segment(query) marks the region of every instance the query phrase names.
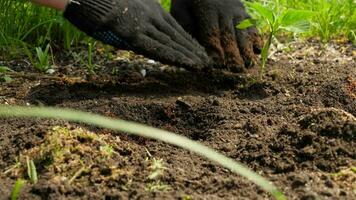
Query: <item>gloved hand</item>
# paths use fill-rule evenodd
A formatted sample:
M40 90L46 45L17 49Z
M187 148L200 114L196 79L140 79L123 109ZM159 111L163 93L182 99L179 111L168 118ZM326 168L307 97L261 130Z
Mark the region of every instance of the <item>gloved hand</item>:
M202 67L208 62L208 57L203 47L197 42L167 13L163 9L156 0L72 0L67 6L64 12L64 17L81 30L94 38L104 42L120 49L131 50L135 52L164 63L177 65L192 70Z
M250 17L245 10L244 6L240 0L172 0L171 14L183 28L199 41L199 43L203 45L217 67L227 68L232 71L237 72L243 71L245 67L249 67L252 66L255 55L261 53L262 44L261 39L256 28L252 27L245 30L238 30L234 27L244 20Z

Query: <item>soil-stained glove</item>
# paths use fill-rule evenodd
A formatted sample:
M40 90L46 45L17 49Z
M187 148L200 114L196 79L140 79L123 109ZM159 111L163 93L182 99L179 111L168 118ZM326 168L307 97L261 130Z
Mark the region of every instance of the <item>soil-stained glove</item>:
M244 20L250 17L245 10L244 6L240 0L172 0L171 14L183 27L188 32L200 42L205 48L208 54L212 59L216 67L227 68L232 71L237 72L243 71L245 67L249 67L252 66L255 55L261 53L262 44L261 39L255 27L251 27L244 30L238 30L234 27Z
M181 66L189 70L196 70L205 65L209 59L203 47L190 36L174 19L170 14L166 13L156 0L72 0L67 6L64 12L64 17L81 30L90 36L120 49L130 50L161 62Z

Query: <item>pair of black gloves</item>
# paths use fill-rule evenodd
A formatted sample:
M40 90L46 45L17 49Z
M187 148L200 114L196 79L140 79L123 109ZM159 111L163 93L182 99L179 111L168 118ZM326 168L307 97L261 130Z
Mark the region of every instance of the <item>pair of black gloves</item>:
M131 50L135 52L167 64L171 64L183 67L189 70L200 70L205 67L213 67L224 68L236 72L241 72L246 67L250 66L255 55L261 51L261 41L256 29L252 27L244 30L238 30L234 27L249 16L240 0L172 0L171 15L163 10L157 0L71 0L63 14L68 20L88 35L120 49Z

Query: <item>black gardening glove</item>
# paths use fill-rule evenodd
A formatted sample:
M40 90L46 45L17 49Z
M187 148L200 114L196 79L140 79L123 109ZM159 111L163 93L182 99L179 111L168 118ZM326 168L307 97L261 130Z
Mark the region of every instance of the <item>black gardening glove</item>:
M261 39L255 27L253 27L243 30L238 30L234 27L245 19L250 18L240 0L172 0L172 5L171 14L183 27L188 32L200 42L205 48L208 54L212 59L217 67L226 68L235 72L240 72L244 70L244 68L252 66L255 55L261 53L262 44Z
M208 57L203 48L188 34L181 27L168 13L167 14L156 0L73 0L68 5L64 13L64 17L84 32L90 36L120 49L131 50L135 52L167 64L172 64L184 67L191 70L195 70L205 65L208 61Z

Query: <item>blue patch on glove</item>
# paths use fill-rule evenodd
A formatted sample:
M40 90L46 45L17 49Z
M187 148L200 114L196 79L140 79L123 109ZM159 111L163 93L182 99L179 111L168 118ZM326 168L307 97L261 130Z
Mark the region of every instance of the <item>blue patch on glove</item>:
M105 43L120 49L124 49L126 50L130 48L130 45L126 42L114 34L113 32L109 31L104 31L100 32L95 32L91 35L92 37Z

